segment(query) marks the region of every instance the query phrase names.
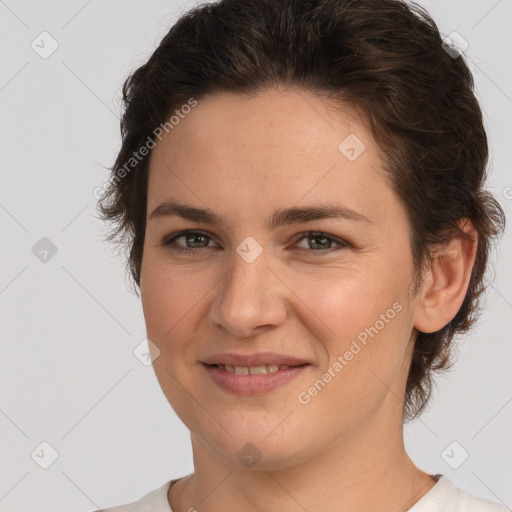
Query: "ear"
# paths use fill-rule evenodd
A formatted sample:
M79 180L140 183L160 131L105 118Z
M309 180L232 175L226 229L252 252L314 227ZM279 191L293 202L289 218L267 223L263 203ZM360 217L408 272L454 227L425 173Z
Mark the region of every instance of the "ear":
M461 219L457 224L468 237L455 237L435 255L430 271L424 278L417 296L414 320L414 326L419 332L430 333L440 330L454 318L462 305L467 291L476 255L477 243L477 233L469 219Z

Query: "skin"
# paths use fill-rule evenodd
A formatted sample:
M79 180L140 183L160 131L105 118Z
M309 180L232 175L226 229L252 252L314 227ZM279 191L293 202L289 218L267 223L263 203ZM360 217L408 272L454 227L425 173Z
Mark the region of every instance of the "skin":
M440 253L416 295L406 211L384 178L380 153L360 117L351 108L340 108L310 92L273 87L248 98L225 92L208 95L153 148L150 164L146 234L141 274L141 295L149 339L155 344L153 367L165 396L191 433L195 472L170 488L168 498L172 511L294 511L301 510L390 511L407 510L436 484L432 477L415 466L404 449L402 420L403 399L416 329L432 333L447 324L461 306L475 256L475 243L455 239ZM296 379L266 394L248 397L227 392L213 383L200 361L220 352L250 353L268 351L300 357L311 363ZM330 218L270 228L266 221L276 208L315 206L328 203L340 205L365 215L371 222ZM299 393L309 389L350 347L353 340L397 303L402 308L332 380L305 405L297 401ZM170 199L213 210L224 220L219 226L167 216L150 219L151 211ZM195 254L183 254L161 243L183 229L200 229L207 237L188 241ZM367 148L352 162L337 147L349 134L355 134ZM250 235L263 250L252 264L241 258L235 249ZM236 454L250 441L262 457L250 468ZM309 231L322 231L333 238L325 240L300 234ZM187 248L187 237L180 237L172 246ZM338 245L336 237L350 245ZM471 233L470 223L462 226Z

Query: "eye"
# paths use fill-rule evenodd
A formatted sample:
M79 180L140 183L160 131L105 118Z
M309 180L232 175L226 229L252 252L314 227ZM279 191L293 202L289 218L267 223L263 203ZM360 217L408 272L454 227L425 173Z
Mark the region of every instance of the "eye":
M211 240L210 236L203 232L194 230L184 230L167 237L162 243L162 245L186 254L193 253L202 248L208 247L208 241L205 247L204 243L205 240ZM185 247L180 244L173 245L180 238L185 238ZM188 247L189 243L193 245L199 245L199 247Z
M207 233L196 230L185 230L180 232L174 233L164 239L161 245L185 254L194 254L203 249L210 247L209 241L213 241ZM350 244L334 236L319 231L300 233L299 237L295 243L296 244L300 241L305 240L308 248L304 249L298 248L299 253L310 255L313 253L319 253L319 255L325 255L341 249L350 247ZM182 238L185 240L185 246L176 242ZM333 242L337 247L332 248ZM189 243L193 246L189 248Z
M305 250L299 249L299 252L305 254L309 255L313 253L321 253L317 255L325 255L341 249L351 247L348 243L338 238L323 232L316 231L318 232L311 232L301 233L298 241L306 240L306 245L311 248ZM333 250L332 246L333 242L338 245Z

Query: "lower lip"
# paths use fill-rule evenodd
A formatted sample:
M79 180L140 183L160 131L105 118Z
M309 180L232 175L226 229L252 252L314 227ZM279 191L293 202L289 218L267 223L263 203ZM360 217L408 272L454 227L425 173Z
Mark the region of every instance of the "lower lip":
M309 365L293 367L262 375L237 375L229 372L216 366L211 366L202 364L214 382L222 388L228 391L241 395L260 395L271 391L293 380L306 369Z

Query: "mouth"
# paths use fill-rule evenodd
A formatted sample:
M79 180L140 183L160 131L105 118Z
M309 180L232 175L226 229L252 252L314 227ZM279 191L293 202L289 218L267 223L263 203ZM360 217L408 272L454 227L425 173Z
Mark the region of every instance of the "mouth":
M235 375L265 375L292 368L296 368L309 365L305 363L299 365L277 364L265 364L257 366L240 366L224 364L205 364L206 366L215 367L219 369Z
M288 364L258 364L258 366L243 366L218 363L202 363L210 382L214 383L219 389L230 394L241 396L261 396L286 385L298 377L312 365L308 363L292 365Z

